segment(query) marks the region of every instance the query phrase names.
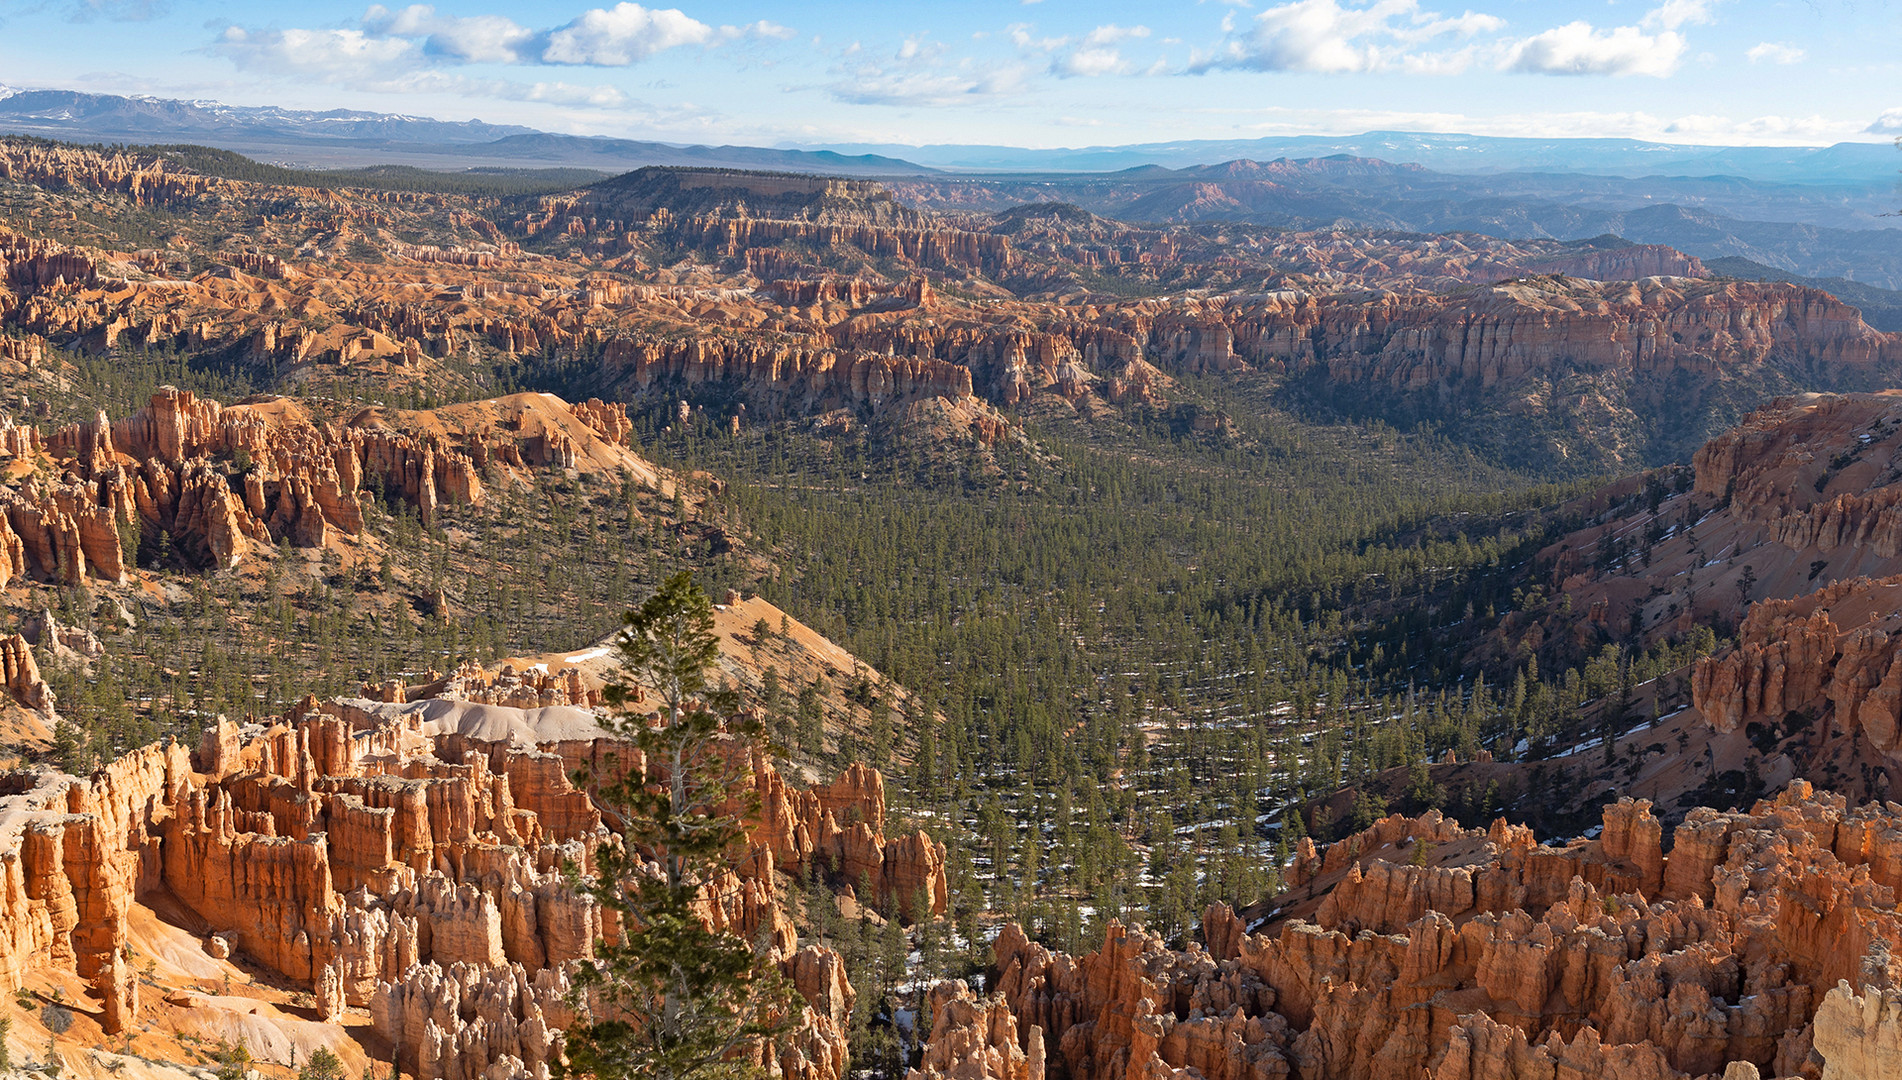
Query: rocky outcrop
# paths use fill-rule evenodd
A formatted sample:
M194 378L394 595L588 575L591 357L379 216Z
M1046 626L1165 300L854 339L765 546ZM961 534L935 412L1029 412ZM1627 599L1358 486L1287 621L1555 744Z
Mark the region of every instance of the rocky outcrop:
M643 389L661 380L677 380L688 385L725 380L740 381L767 398L782 401L782 407L802 412L863 403L876 407L931 397L960 397L972 395L972 373L961 365L920 358L802 346L783 346L741 339L685 339L630 337L608 341L605 354L607 364L626 368L631 386Z
M1695 704L1718 731L1730 731L1751 722L1779 725L1794 712L1829 719L1837 729L1860 735L1875 752L1895 758L1902 749L1902 618L1897 605L1902 599L1902 577L1845 580L1792 600L1764 600L1752 606L1732 650L1699 661L1691 678Z
M1483 653L1506 672L1536 649L1542 665L1575 666L1615 637L1636 633L1651 641L1674 637L1698 625L1743 624L1753 602L1789 603L1847 580L1902 575L1902 395L1884 394L1809 394L1776 400L1696 450L1692 469L1668 468L1622 480L1568 506L1588 523L1553 541L1533 559L1547 602L1504 615ZM1729 731L1747 711L1753 719L1784 720L1789 711L1822 703L1809 687L1790 694L1765 668L1762 687L1710 683L1718 725ZM1773 632L1758 643L1769 647L1764 659L1738 654L1734 664L1767 664L1800 681L1817 677L1802 650L1836 647L1818 638L1779 638ZM1853 600L1840 593L1805 604L1803 611L1827 610L1843 634L1856 629L1861 618L1837 609ZM1731 696L1766 693L1772 704L1729 702ZM1785 621L1792 608L1771 606L1759 618Z
M591 398L587 401L570 405L571 411L604 439L615 445L625 445L632 430L632 423L628 417L626 404L606 403L597 398Z
M493 670L473 661L467 661L445 677L429 671L423 683L411 686L393 679L376 686L364 686L364 696L380 701L398 703L438 698L527 709L563 706L593 707L603 704L603 688L598 681L584 677L578 668L570 667L551 672L533 668L519 672L509 663Z
M1627 246L1535 257L1525 261L1518 273L1506 273L1503 268L1491 271L1485 280L1503 280L1508 277L1535 275L1558 275L1604 281L1634 281L1651 277L1705 278L1711 275L1699 259L1664 245L1650 244L1633 244Z
M106 151L27 141L0 140L0 178L19 183L121 194L140 206L179 206L226 183L178 168L162 155L131 151Z
M1240 1078L1340 1076L1376 1078L1645 1080L1796 1075L1816 1051L1826 1075L1869 1076L1894 1042L1893 996L1902 968L1892 962L1902 928L1893 906L1902 866L1871 840L1902 827L1902 807L1855 807L1800 783L1748 813L1696 812L1667 856L1646 802L1609 805L1601 839L1553 847L1502 821L1488 831L1464 830L1440 817L1392 818L1322 851L1304 840L1291 874L1297 892L1270 905L1324 893L1313 922L1291 918L1264 932L1244 934L1231 912L1214 911L1203 921L1211 949L1172 950L1150 934L1111 923L1098 950L1081 958L1051 953L1008 925L996 940L997 998L968 1004L935 1032L927 1056L946 1076L957 1062L980 1061L963 1075L1010 1076L1032 1030L1052 1052L1051 1075ZM1016 1043L1000 1047L998 1005L1015 1020ZM957 1001L960 988L947 984L933 994Z
M41 678L32 647L22 635L15 633L0 637L0 677L7 691L16 702L47 717L54 716L55 698L53 692Z
M1829 990L1816 1016L1814 1045L1824 1062L1821 1080L1849 1080L1902 1074L1902 992L1871 989L1859 996L1846 981Z
M791 787L758 756L753 763L754 788L760 799L762 825L756 834L770 850L775 864L796 872L812 864L853 888L869 885L872 894L861 899L892 907L905 921L946 913L949 899L945 846L921 831L889 839L884 836L886 802L882 775L862 764L853 764L831 784L800 791Z
M938 983L928 992L932 1025L919 1066L908 1073L908 1080L1041 1080L1046 1076L1045 1047L1041 1029L1034 1027L1020 1037L1016 1016L1001 998L978 1001L964 981Z
M577 769L627 768L631 752L596 725L586 704L514 707L406 694L397 702L305 700L286 721L213 724L194 755L175 745L138 750L83 781L51 772L12 775L0 796L0 989L19 987L41 964L59 964L94 984L108 1032L129 1029L140 1017L139 985L124 960L129 913L140 894L159 889L214 932L208 950L241 957L308 987L319 1015L334 1021L351 1008L368 1009L377 1034L396 1049L404 1071L428 1080L486 1076L546 1077L559 1054L559 1033L574 1019L566 970L619 930L562 872L565 863L588 867L595 845L614 841L608 818L571 779ZM746 781L769 809L750 829L755 854L708 888L703 914L712 925L771 944L799 996L794 1035L771 1062L792 1080L843 1080L854 993L838 954L817 946L801 947L777 896L776 874L813 863L845 884L868 886L905 915L945 910L944 848L922 835L886 839L883 778L862 765L810 791L791 790L765 756L746 758ZM429 688L439 695L493 684L467 672ZM30 667L31 653L16 635L15 646Z
M272 399L228 407L167 386L130 417L69 425L41 442L34 428L10 428L9 444L17 455L46 453L64 470L64 481L50 484L31 478L19 486L0 490L0 585L23 576L75 585L90 579L121 581L140 551L169 550L193 565L227 568L241 564L253 551L286 542L298 547L321 547L335 537L363 534L365 491L405 500L428 523L444 503L481 504L485 469L517 470L524 478L537 465L628 472L655 486L659 473L623 447L632 429L623 406L594 401L574 407L546 395L524 395L454 408L479 415L465 427L444 432L433 414L386 415L371 410L342 426L311 416L294 401Z

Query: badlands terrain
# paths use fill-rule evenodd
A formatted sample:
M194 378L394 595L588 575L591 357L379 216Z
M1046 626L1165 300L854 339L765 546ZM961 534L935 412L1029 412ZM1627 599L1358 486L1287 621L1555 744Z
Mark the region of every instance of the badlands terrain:
M1212 177L1172 211L1023 199L1006 187L670 167L542 189L461 175L300 173L198 148L91 148L0 138L0 754L0 1014L9 1064L47 1076L296 1075L323 1046L354 1076L548 1077L575 1012L569 975L619 929L561 874L619 839L625 825L575 773L626 752L604 725L621 616L675 571L690 570L718 604L719 670L771 737L729 746L761 808L704 918L768 953L797 991L791 1034L752 1059L782 1077L1635 1080L1902 1075L1902 805L1902 395L1902 339L1813 284L1729 276L1670 246L1226 218L1203 211L1240 190ZM1229 172L1276 183L1380 167L1327 160Z

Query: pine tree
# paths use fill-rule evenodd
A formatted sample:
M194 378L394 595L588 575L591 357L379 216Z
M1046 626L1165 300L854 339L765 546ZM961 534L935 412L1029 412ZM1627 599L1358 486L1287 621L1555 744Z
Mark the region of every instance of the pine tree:
M742 718L734 690L714 687L709 678L719 654L710 601L688 573L679 573L629 617L618 643L628 677L657 698L652 715L630 709L631 685L610 686L611 728L642 751L641 768L602 785L601 797L628 820L625 848L600 847L595 876L584 878L571 866L571 878L628 929L616 943L598 947L596 963L579 967L573 995L581 1016L567 1031L565 1074L612 1080L681 1080L752 1076L758 1071L745 1061L747 1048L780 1034L790 1013L788 989L762 948L705 923L703 895L736 870L733 853L748 851L743 823L750 807L732 794L741 791L757 722Z
M326 1047L320 1046L313 1051L309 1060L298 1073L298 1080L348 1080L341 1058Z

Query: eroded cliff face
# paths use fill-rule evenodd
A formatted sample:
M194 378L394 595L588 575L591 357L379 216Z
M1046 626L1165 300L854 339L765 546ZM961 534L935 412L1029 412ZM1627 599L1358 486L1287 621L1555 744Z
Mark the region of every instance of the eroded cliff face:
M1902 880L1902 807L1855 807L1800 783L1748 813L1693 812L1663 854L1660 827L1642 800L1607 806L1601 838L1553 848L1501 820L1489 830L1465 830L1435 813L1419 819L1392 817L1323 851L1304 839L1293 868L1294 891L1273 901L1269 929L1251 934L1225 905L1212 909L1202 922L1205 943L1178 952L1139 930L1111 924L1100 949L1082 958L1050 953L1008 925L996 940L997 997L957 1006L969 992L940 986L933 999L947 1002L919 1076L1203 1077L1212 1080L1331 1077L1484 1080L1657 1080L1753 1076L1873 1076L1896 1064L1893 1008L1902 925L1893 905Z
M1543 592L1541 601L1505 615L1478 652L1481 659L1508 671L1533 654L1555 669L1576 664L1609 641L1639 636L1648 642L1663 641L1699 625L1737 625L1759 600L1794 600L1840 581L1902 574L1902 394L1811 394L1774 400L1696 450L1690 469L1671 468L1621 480L1562 509L1589 523L1551 542L1532 560L1539 573L1527 582Z
M1740 630L1736 647L1699 661L1692 674L1694 704L1719 732L1754 724L1769 730L1788 725L1792 716L1822 722L1834 738L1850 742L1869 788L1886 795L1902 767L1902 577L1845 580L1792 600L1766 600L1753 605Z
M623 445L630 429L624 407L594 400L574 407L549 395L519 395L426 413L370 409L342 424L324 420L288 398L230 406L165 387L135 414L114 422L101 414L93 423L68 426L42 441L34 428L16 428L7 448L22 464L41 467L16 486L0 489L0 587L21 577L63 583L125 581L139 547L164 542L193 565L228 569L281 542L308 548L325 546L333 537L362 535L364 491L378 491L413 505L426 523L445 501L477 505L484 499L483 475L502 475L530 482L537 466L624 473L656 489L664 483L658 471Z
M181 174L163 159L25 147L0 140L0 157L19 181L47 185L48 197L170 201L230 230L180 236L176 250L135 252L34 234L32 221L0 236L0 322L36 337L92 351L140 347L222 352L289 382L334 378L408 387L470 386L485 359L606 363L613 393L668 402L702 392L724 423L842 411L991 442L1010 428L1001 410L1032 400L1087 409L1167 403L1170 374L1303 370L1347 400L1394 412L1417 398L1441 409L1456 395L1481 395L1481 410L1561 426L1591 418L1619 434L1552 451L1633 461L1645 422L1668 408L1670 378L1766 380L1784 388L1847 386L1902 359L1896 344L1830 295L1786 284L1709 281L1697 260L1660 246L1611 247L1347 230L1203 232L1130 226L1051 203L988 214L937 214L911 209L869 182L664 169L528 204L428 194L288 189ZM1094 289L1105 273L1153 298L1128 301Z
M178 1018L167 1010L205 1005L190 993L143 1000L126 941L138 907L162 897L196 921L211 956L238 954L309 990L321 1020L361 1027L363 1015L406 1072L421 1078L547 1076L572 1013L566 972L617 931L615 923L566 883L563 861L587 868L597 844L615 841L599 807L569 780L575 769L637 765L638 754L607 736L586 707L515 708L433 697L405 703L306 700L289 721L208 727L198 750L156 745L126 756L86 781L50 772L16 775L0 809L0 990L65 969L90 982L102 1004L99 1023L107 1034ZM767 940L802 997L797 1032L771 1066L795 1080L841 1080L853 995L838 956L821 947L802 948L778 898L781 875L806 869L872 885L907 912L917 901L944 910L944 848L925 836L885 837L883 779L861 765L824 786L794 791L763 756L751 754L744 775L765 810L749 829L754 855L707 889L702 917L753 940Z

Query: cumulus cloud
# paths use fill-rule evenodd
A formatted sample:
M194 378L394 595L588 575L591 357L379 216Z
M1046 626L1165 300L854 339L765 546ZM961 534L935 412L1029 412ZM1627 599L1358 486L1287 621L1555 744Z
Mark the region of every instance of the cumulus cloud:
M630 103L622 91L612 86L582 85L556 80L521 81L499 78L476 78L440 69L430 64L431 57L448 55L447 46L426 44L428 37L387 36L356 29L295 29L262 31L233 26L226 29L212 48L243 69L294 74L359 91L402 94L439 94L547 104L577 108L622 109ZM480 55L486 46L465 37L457 39L468 54ZM387 14L393 20L404 13Z
M1140 25L1125 27L1115 24L1107 24L1095 28L1083 38L1084 45L1095 46L1109 45L1130 39L1148 38L1151 32L1148 27Z
M417 4L394 12L380 5L371 6L363 18L364 29L379 35L408 38L424 38L424 49L432 55L470 62L518 63L535 51L537 33L504 16L482 15L467 17L439 16L432 6Z
M241 68L317 73L342 77L371 73L395 73L411 67L420 56L420 47L408 39L375 36L358 29L298 29L259 31L232 26L224 31L214 48Z
M1806 56L1805 50L1785 43L1771 42L1763 42L1746 51L1746 57L1753 63L1773 63L1781 65L1789 65L1801 62Z
M1869 134L1902 135L1902 107L1885 110L1866 130Z
M1519 42L1508 55L1506 69L1521 72L1566 75L1641 75L1665 78L1675 72L1686 49L1686 40L1672 29L1650 34L1640 27L1626 26L1600 31L1582 19L1538 34Z
M551 32L541 58L546 63L605 66L627 66L674 47L708 43L715 35L714 28L693 18L678 9L648 9L637 3L623 2L610 9L590 9L565 26Z
M1391 72L1419 75L1454 75L1479 65L1506 71L1543 74L1668 76L1678 69L1689 49L1684 29L1713 22L1722 0L1662 0L1630 25L1603 28L1581 19L1522 37L1504 35L1506 21L1494 15L1468 10L1455 15L1423 9L1419 0L1373 0L1356 4L1342 0L1289 0L1244 19L1232 13L1224 21L1225 38L1214 54L1196 57L1186 70L1197 73L1219 68L1336 74Z
M1539 74L1668 77L1676 72L1688 48L1688 40L1678 31L1689 26L1707 24L1715 21L1714 10L1723 0L1665 0L1640 18L1637 25L1600 29L1585 20L1576 20L1509 45L1502 66L1507 70Z
M1027 40L1027 35L1015 39L1021 45L1039 44L1047 51L1065 50L1052 61L1050 71L1060 76L1087 77L1127 74L1134 70L1134 64L1124 57L1119 46L1122 42L1150 37L1149 27L1139 25L1126 27L1115 24L1106 24L1095 28L1074 44L1067 38L1047 39L1034 43Z
M1497 17L1470 11L1452 17L1423 10L1416 0L1381 0L1366 6L1344 6L1337 0L1295 0L1262 11L1237 33L1232 18L1224 22L1231 32L1215 55L1197 61L1190 70L1204 71L1223 67L1275 72L1351 73L1410 69L1423 73L1463 70L1467 61L1460 52L1437 54L1419 47L1443 38L1467 38L1499 31L1506 23Z
M1062 57L1053 64L1052 71L1060 75L1089 77L1128 73L1132 66L1121 54L1119 50L1112 47L1084 47L1073 51Z
M741 38L757 38L779 40L790 40L798 36L798 32L792 28L767 20L759 20L743 26L721 26L719 36L724 40L733 40ZM818 43L819 39L815 35L814 44Z
M611 7L591 8L558 27L535 29L502 15L445 16L430 4L413 4L400 8L372 5L356 28L257 30L233 26L213 47L243 66L282 62L294 70L320 70L325 63L337 62L350 70L384 64L384 74L437 64L484 64L619 67L632 66L667 50L694 45L709 46L746 39L788 40L796 34L791 28L769 20L715 27L674 8L650 8L634 2L620 2ZM131 0L85 0L94 5L127 4ZM509 83L513 86L561 86L557 83Z

